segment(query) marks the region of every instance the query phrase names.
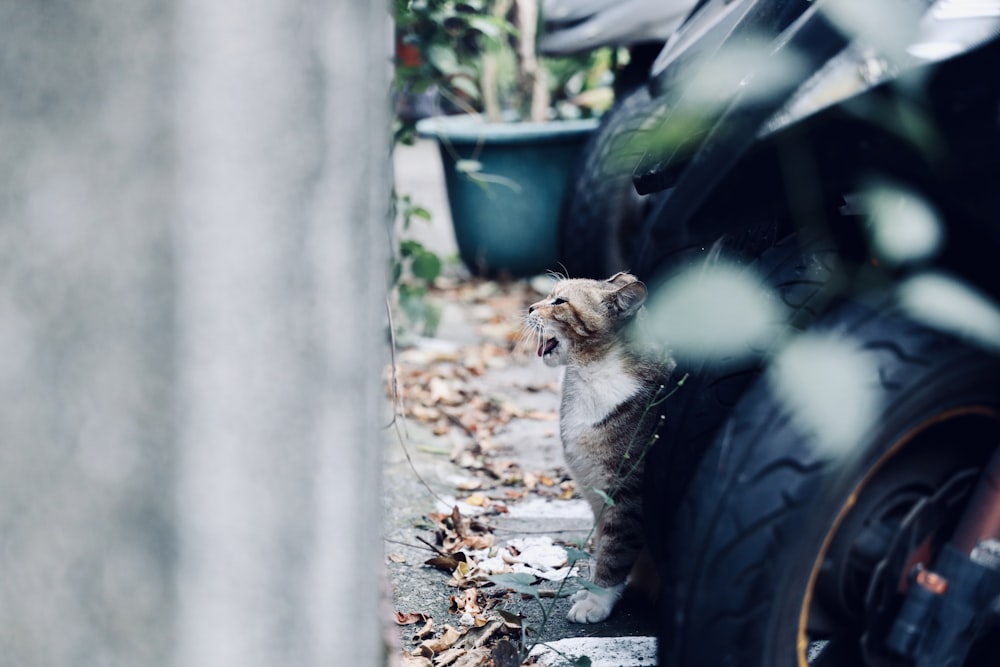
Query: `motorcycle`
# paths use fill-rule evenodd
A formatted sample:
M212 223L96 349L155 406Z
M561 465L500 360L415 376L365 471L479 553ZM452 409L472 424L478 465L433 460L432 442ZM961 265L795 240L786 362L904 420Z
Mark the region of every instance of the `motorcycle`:
M621 153L647 116L650 97L647 87L652 63L669 37L673 34L694 5L696 0L546 0L543 5L544 28L538 47L540 53L550 56L568 56L604 47L628 48L627 64L615 70L613 106L602 116L601 123L585 144L572 174L561 206L558 227L558 251L561 262L568 274L577 277L605 277L624 268L628 252L626 241L637 234L640 221L647 212L646 198L637 194L631 183L632 163Z
M538 45L539 51L551 56L566 56L610 46L631 47L649 43L661 46L688 14L694 2L663 2L659 0L544 0L542 8L544 30Z
M1000 77L1000 2L989 0L865 3L846 0L706 0L670 38L653 66L649 99L628 155L643 151L632 176L637 193L657 197L629 254L633 269L652 286L652 322L671 343L670 321L656 315L657 294L677 294L673 281L689 267L734 266L735 275L758 281L773 307L768 337L749 341L743 354L677 351L677 374L687 379L663 406L666 428L648 456L645 503L648 540L665 583L660 618L660 664L682 667L725 665L780 667L819 665L1000 665L1000 278L993 259L1000 254Z

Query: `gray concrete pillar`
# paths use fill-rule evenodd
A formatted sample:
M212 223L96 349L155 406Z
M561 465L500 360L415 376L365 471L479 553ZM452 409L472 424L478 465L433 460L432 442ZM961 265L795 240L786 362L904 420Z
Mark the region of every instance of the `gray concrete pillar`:
M383 352L385 230L389 184L388 11L381 3L307 0L175 0L51 0L0 5L0 665L375 665L383 660L377 605L380 588L379 381Z

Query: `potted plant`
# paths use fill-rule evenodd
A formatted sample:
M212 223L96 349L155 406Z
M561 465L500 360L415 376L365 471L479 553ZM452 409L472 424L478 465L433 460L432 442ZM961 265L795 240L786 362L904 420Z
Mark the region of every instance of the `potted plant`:
M568 99L594 87L599 73L608 70L609 58L600 53L573 58L541 59L534 50L539 21L537 0L396 0L398 47L397 68L397 86L417 93L433 88L442 113L415 124L420 135L437 139L444 167L449 204L460 256L467 267L476 274L528 276L556 267L558 210L569 176L586 136L598 125L588 108L570 104Z

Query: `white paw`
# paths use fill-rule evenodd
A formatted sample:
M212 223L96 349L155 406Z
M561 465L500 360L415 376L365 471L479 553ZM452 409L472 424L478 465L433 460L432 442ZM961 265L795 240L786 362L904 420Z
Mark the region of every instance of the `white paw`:
M611 587L599 592L587 589L580 590L571 597L572 605L567 615L568 621L576 623L595 623L605 620L610 614L615 604L621 596L624 586L624 584Z

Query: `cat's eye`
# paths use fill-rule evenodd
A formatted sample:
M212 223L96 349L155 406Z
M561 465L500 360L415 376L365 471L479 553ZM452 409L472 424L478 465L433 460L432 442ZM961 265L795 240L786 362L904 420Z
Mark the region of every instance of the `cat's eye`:
M555 297L552 301L550 305L561 305L567 303L566 299L559 297Z

